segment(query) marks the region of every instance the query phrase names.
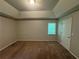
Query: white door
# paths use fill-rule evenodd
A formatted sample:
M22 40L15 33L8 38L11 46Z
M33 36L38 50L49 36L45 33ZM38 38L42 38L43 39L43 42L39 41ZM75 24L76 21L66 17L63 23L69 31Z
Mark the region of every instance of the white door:
M71 34L71 31L72 19L73 18L69 17L64 19L63 20L63 29L61 29L62 31L62 43L65 48L69 49L70 47Z

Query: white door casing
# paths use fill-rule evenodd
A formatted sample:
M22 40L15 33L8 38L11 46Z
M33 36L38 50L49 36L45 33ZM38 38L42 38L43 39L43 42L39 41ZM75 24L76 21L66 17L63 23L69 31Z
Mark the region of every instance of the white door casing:
M63 25L62 23L62 30L61 28L62 32L62 35L61 38L62 36L61 40L61 44L66 48L69 50L70 49L70 45L71 35L72 23L72 17L68 17L63 19L62 20Z

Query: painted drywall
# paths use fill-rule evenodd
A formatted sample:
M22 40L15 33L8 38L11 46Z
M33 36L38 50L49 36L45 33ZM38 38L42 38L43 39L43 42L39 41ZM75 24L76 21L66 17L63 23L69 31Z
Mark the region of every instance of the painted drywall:
M18 17L19 12L17 11L19 10L17 10L13 7L3 0L0 0L0 12L5 13L3 14L7 14L14 17Z
M16 22L13 20L6 18L0 16L0 50L4 49L6 47L10 44L16 41L16 28L15 25L16 27Z
M62 32L63 33L64 32L60 30L63 29L63 20L66 20L68 18L66 17L72 18L72 31L71 35L70 48L68 50L72 52L70 53L73 53L78 59L79 57L79 11L78 11L76 12L75 12L72 14L64 17L60 19L58 25L59 23L58 28L58 34L59 42L61 43L62 42L67 42L65 41L64 41L63 36ZM65 47L63 44L62 45Z
M17 35L17 39L21 41L52 41L56 39L56 36L48 36L48 23L51 22L57 22L54 20L20 20L22 21L17 21L17 30L18 34Z
M72 33L72 37L70 49L75 55L79 57L79 11L76 12L72 14L73 20Z
M20 18L56 18L53 12L51 11L22 11L24 12L20 12Z
M56 17L59 17L63 15L61 14L63 14L69 10L77 5L79 5L79 0L59 0L58 4L57 4L53 10L54 14L55 12Z

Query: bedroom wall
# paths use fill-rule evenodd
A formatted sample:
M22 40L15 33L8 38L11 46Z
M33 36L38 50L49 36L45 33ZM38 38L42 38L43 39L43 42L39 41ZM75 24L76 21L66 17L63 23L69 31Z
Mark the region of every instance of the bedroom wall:
M79 11L76 12L72 14L73 19L72 30L72 38L70 46L70 50L79 58Z
M5 48L9 45L15 42L16 40L16 29L15 25L16 27L16 22L14 20L3 17L0 16L0 50L4 49Z
M59 24L58 27L58 38L60 43L63 42L66 42L66 40L64 41L65 40L61 37L63 36L62 33L61 29L63 29L62 25L63 27L63 22L62 22L65 18L65 21L67 17L72 18L72 31L71 36L72 34L71 38L69 51L78 59L79 59L79 11L77 11L73 13L60 19L58 23ZM64 46L63 43L62 45Z
M0 50L2 50L11 44L16 41L16 21L13 19L9 18L9 16L16 17L18 17L18 10L17 10L6 2L4 1L6 0L0 0ZM8 18L2 16L6 15Z
M51 41L56 39L56 36L48 36L48 23L51 22L58 22L55 20L19 20L21 21L17 21L17 30L18 34L16 35L18 36L17 39L21 41Z

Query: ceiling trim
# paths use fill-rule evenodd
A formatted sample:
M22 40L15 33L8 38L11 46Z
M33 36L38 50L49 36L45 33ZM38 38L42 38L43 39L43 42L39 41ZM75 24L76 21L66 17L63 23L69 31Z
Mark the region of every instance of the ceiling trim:
M17 19L17 21L26 20L58 20L58 18L21 18Z
M16 20L16 18L7 14L6 14L2 12L0 12L0 16L3 17L8 18L14 20Z
M67 16L79 10L79 3L78 5L69 10L63 14L61 14L63 15L59 17L59 19L63 17Z
M0 12L0 16L3 17L7 18L18 21L21 20L58 20L58 18L17 18L6 14L2 12Z

